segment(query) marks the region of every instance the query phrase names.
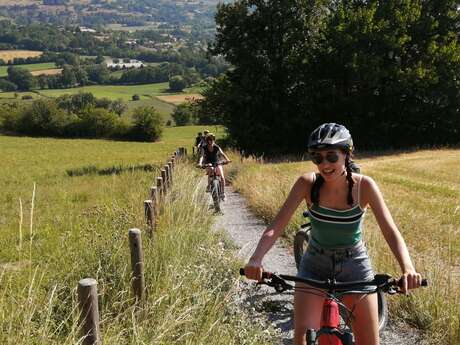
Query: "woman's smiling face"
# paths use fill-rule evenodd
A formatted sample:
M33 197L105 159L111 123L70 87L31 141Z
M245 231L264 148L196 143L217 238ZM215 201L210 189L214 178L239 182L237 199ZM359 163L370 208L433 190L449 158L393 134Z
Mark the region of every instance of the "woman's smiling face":
M312 151L310 155L313 163L317 165L319 172L326 181L331 181L343 175L344 172L346 171L345 164L346 155L340 150L336 149L327 149L323 150Z

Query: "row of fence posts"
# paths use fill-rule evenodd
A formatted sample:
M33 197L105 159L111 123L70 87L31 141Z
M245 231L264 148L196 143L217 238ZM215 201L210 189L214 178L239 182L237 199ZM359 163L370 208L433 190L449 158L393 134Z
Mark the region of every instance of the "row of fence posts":
M103 343L100 335L98 299L97 290L97 281L92 278L86 278L79 281L77 290L79 303L81 331L83 338L83 345L99 345ZM180 158L187 155L186 148L182 147L175 151L166 164L161 168L160 172L161 176L157 177L155 181L156 185L150 187L150 199L144 201L144 209L148 235L152 238L156 227L158 218L166 195L173 183L173 171ZM144 258L142 246L141 230L134 228L128 231L128 235L131 255L132 281L132 287L136 305L143 300L146 291L144 271Z

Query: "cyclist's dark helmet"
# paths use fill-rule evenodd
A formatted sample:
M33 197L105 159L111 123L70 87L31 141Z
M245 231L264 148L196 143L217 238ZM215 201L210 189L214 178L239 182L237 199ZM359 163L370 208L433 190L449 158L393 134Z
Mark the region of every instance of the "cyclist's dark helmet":
M309 152L316 150L322 149L333 148L338 148L342 149L346 152L353 152L353 141L350 133L346 127L342 125L334 123L326 123L321 125L313 131L310 135L308 143L308 148Z

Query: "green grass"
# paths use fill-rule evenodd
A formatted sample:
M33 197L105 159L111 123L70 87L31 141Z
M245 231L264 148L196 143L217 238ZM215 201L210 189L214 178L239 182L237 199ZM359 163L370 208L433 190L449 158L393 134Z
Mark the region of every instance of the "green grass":
M18 67L26 69L32 72L33 71L43 70L48 69L52 69L57 68L54 62L50 62L48 63L44 63L26 64L14 65L14 67ZM7 75L7 70L9 66L0 66L0 77L8 76Z
M174 176L174 189L168 196L153 240L143 234L143 241L148 297L140 308L134 308L130 283L130 259L127 233L129 228L137 227L145 231L143 202L158 173L128 168L148 164L163 164L174 148L193 142L197 127L168 128L162 141L154 144L97 140L64 140L0 136L3 163L0 167L1 202L0 221L0 343L5 344L77 344L79 337L77 322L76 285L80 278L93 277L98 281L102 336L106 344L265 344L270 343L270 334L251 325L244 314L234 308L237 262L233 259L232 252L222 247L222 236L210 230L212 218L204 198L204 183L197 185L202 172L184 165L177 166ZM126 167L123 173L110 175L92 173L87 167L103 170L115 166ZM66 171L79 169L82 173L71 177Z
M154 84L130 85L103 85L89 86L65 89L58 89L40 90L40 94L51 97L57 97L64 94L74 94L80 92L91 92L95 97L100 98L107 97L105 98L116 99L120 98L126 101L131 100L133 94L137 94L141 95L141 99L147 99L153 96L161 94L168 94L169 83L152 83Z
M174 110L174 105L164 102L154 97L152 98L142 98L138 101L127 101L127 115L130 115L135 108L142 106L153 106L162 116L165 122L169 119L171 114Z
M429 287L415 291L410 297L402 298L398 296L390 298L393 318L397 317L423 330L430 344L447 344L452 345L460 343L460 238L459 234L460 224L459 202L460 198L459 151L446 149L371 157L357 160L364 174L373 177L378 184L393 216L407 244L414 262L419 272L429 280ZM235 159L228 176L233 176L233 184L247 199L251 209L268 223L272 221L288 194L295 180L304 173L317 170L311 162L282 163L261 165L249 160L243 164L238 164L239 159ZM376 271L399 275L398 265L383 237L370 209L364 224L364 236ZM287 227L287 241L291 244L293 235L304 220L301 213L307 206L303 202Z

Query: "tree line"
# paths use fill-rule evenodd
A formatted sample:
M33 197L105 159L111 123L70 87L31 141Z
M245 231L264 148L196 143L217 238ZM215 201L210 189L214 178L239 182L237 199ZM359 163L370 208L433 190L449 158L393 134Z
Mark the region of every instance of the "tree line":
M305 150L308 134L318 125L325 122L337 122L346 125L350 130L358 147L367 149L458 144L460 140L460 47L458 41L459 15L458 2L453 0L386 0L313 0L239 0L232 3L220 5L216 16L217 32L212 51L214 55L223 56L233 67L206 88L204 107L208 113L224 123L238 146L250 152L299 152Z
M152 107L139 107L134 110L131 118L121 116L126 109L126 105L120 101L111 101L107 99L97 99L90 93L79 93L74 95L66 95L53 99L38 99L28 105L22 104L5 104L0 107L0 129L4 132L34 136L45 136L69 138L105 138L121 140L146 141L155 141L160 138L163 130L162 116Z

